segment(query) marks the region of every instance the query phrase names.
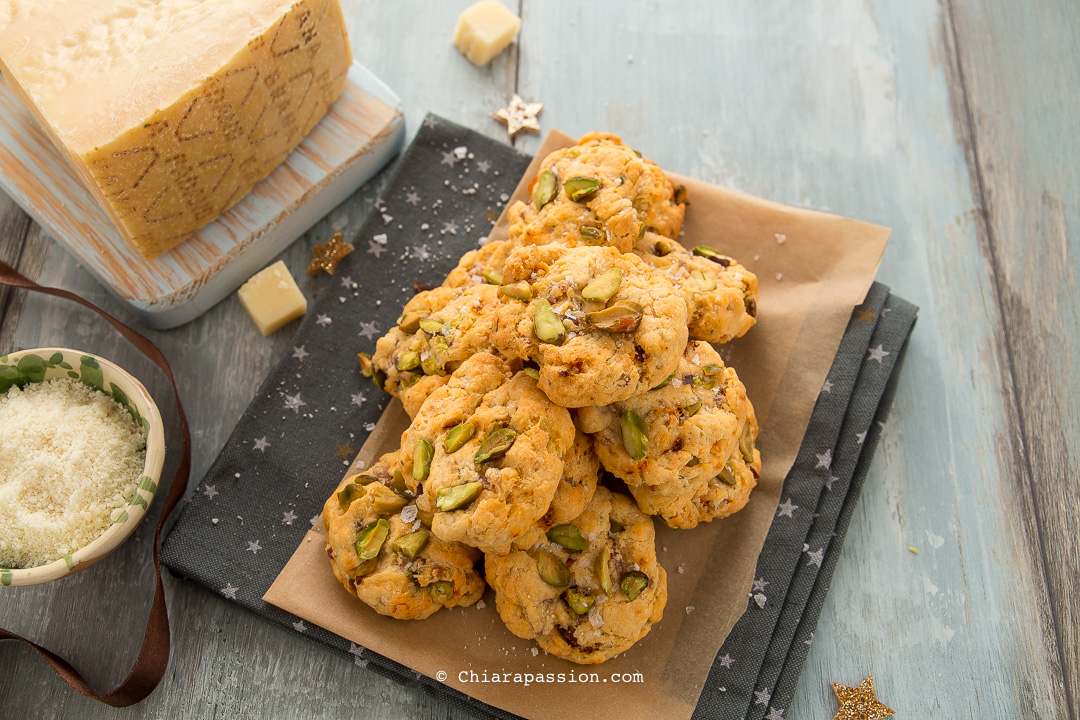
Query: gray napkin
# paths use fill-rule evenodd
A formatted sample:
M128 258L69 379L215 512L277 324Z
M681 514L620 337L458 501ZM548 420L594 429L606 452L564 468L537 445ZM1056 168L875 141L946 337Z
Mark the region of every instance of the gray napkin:
M261 386L222 451L182 511L161 549L165 565L248 609L340 651L355 662L484 717L513 717L263 602L261 598L311 526L320 519L321 507L381 414L389 398L359 374L355 353L374 350L375 341L395 323L401 307L414 292L414 282L438 285L464 252L477 246L508 199L531 158L507 146L430 114L402 158L377 207L355 236L345 238L357 248L339 264L334 281L310 307L291 344ZM797 462L786 480L782 504L758 564L763 608L754 599L719 653L697 709L700 717L779 717L789 701L806 651L802 640L812 634L850 513L878 437L877 420L883 421L885 385L894 374L916 309L876 284L866 302L877 316L869 322L852 318L830 376L831 387L820 396ZM831 472L817 466L816 453L829 452ZM848 434L867 432L861 443L844 442ZM754 701L768 696L764 709ZM871 357L867 348L882 346Z

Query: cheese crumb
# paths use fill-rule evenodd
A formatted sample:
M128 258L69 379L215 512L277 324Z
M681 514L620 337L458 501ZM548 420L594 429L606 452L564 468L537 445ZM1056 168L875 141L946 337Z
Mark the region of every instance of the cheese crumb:
M145 440L137 424L121 405L105 394L73 379L61 378L12 388L0 398L0 426L5 434L0 445L0 567L36 567L65 556L97 539L121 514L125 505L133 495L145 464Z

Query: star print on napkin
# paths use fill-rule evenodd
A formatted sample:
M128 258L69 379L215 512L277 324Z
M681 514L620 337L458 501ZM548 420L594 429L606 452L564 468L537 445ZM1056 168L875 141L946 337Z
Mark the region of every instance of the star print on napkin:
M514 137L522 130L540 131L540 125L536 118L543 108L543 103L526 103L519 95L514 94L511 99L509 105L496 111L494 117L507 125L507 131L510 138Z
M874 689L873 676L869 676L861 684L854 688L848 687L835 682L831 683L832 688L840 704L839 708L833 720L878 720L895 714L895 712L876 699Z

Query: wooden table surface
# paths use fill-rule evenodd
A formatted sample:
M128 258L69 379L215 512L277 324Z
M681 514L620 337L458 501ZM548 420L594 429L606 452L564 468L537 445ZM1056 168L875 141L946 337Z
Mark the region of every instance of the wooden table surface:
M494 137L507 137L491 113L514 93L545 104L541 125L579 134L595 129L617 132L666 168L777 201L852 216L895 229L878 278L921 308L893 410L854 519L788 718L828 718L836 709L829 681L853 685L873 673L879 697L903 718L1075 718L1080 707L1080 382L1076 359L1080 306L1077 138L1080 134L1080 13L1072 2L984 3L973 0L847 0L771 3L710 0L549 3L519 0L522 27L518 42L486 68L473 68L449 43L456 16L468 2L345 0L354 55L403 97L410 138L429 110ZM353 665L196 585L166 576L174 646L167 676L154 694L124 717L264 717L465 718L468 714ZM0 624L42 642L75 662L99 689L116 685L133 662L152 587L148 521L116 556L62 583L0 592ZM263 340L233 296L187 326L151 334L176 369L193 431L194 489L296 325ZM52 343L104 354L144 378L157 397L167 396L163 378L95 318L60 301L1 290L0 352ZM71 289L123 318L131 316L5 196L0 196L0 257L42 283ZM71 692L28 648L0 644L0 706L4 717L118 717L122 714ZM281 255L312 298L330 281L303 275L312 244L326 238L333 223L357 229L387 180L384 172ZM517 146L532 152L540 139L519 136Z

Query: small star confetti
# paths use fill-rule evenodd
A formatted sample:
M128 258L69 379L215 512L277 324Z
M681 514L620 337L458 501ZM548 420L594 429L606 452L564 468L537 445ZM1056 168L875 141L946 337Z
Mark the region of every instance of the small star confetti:
M428 115L423 122L424 127L431 128L435 128L438 123L434 116Z
M297 515L292 511L290 510L283 513L282 523L286 525L291 525L297 519Z
M270 444L265 436L255 440L253 446L253 450L257 450L261 452L265 452L265 449L270 446Z
M431 258L431 253L426 244L418 246L412 246L412 256L418 260L422 261L426 261Z
M380 334L374 322L360 322L360 329L358 335L371 339L379 335Z
M448 233L455 235L457 234L458 226L456 221L450 221L448 222L444 222L442 232L443 234Z
M500 109L494 113L494 117L507 125L507 132L511 139L522 130L540 131L540 126L536 118L543 108L543 103L525 103L520 96L514 93L508 106Z
M315 275L321 270L325 270L328 274L333 275L340 260L354 251L354 246L344 241L344 237L341 231L336 231L327 242L315 245L312 249L313 259L306 269L307 275Z
M353 456L354 452L351 447L351 443L348 442L344 444L336 444L337 450L335 453L335 457L340 457L347 460Z
M861 684L854 688L848 687L835 682L830 683L839 703L839 708L833 720L878 720L895 714L895 712L877 700L874 690L873 676L869 676Z
M285 409L291 409L298 414L300 407L307 405L307 403L301 400L300 392L295 395L296 396L285 395Z
M233 587L231 583L227 583L227 587L220 589L221 594L225 597L231 599L236 600L237 598L236 594L239 588Z
M373 240L369 242L369 248L367 252L374 255L378 259L384 251L386 253L386 248L382 245Z
M420 200L420 196L415 192L409 192L406 196L406 203L415 206L419 204Z
M316 323L322 327L332 324L332 319L324 314L318 314L316 321Z
M457 160L456 154L452 151L447 151L442 153L442 159L439 164L447 165L452 168L454 167Z
M734 663L734 659L728 654L726 654L722 657L718 659L721 666L726 669L730 667Z
M857 308L856 311L858 318L857 322L864 323L872 325L874 320L880 316L870 307L868 306L864 308Z
M302 362L310 353L307 352L304 346L294 347L292 357L301 361Z
M486 160L482 160L476 163L476 167L478 171L484 174L487 174L490 168L490 163Z
M256 541L247 541L247 546L246 551L249 551L256 555L259 550L263 549L259 541L255 540Z
M296 632L304 633L307 629L307 627L303 621L301 620L291 624Z
M366 396L362 393L353 393L351 396L351 404L361 407L366 400Z

